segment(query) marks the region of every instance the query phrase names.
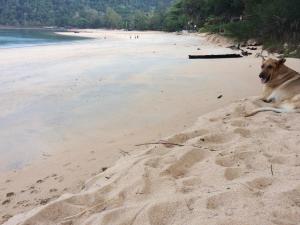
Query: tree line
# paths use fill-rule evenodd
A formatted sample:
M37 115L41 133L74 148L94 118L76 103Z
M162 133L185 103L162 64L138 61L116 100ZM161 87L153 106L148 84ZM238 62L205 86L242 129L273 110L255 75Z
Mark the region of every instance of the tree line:
M300 0L177 0L168 10L165 17L165 29L170 31L183 30L181 29L203 31L217 33L221 33L228 36L233 37L241 41L253 38L263 42L265 46L272 49L288 44L289 48L298 50L298 55L300 52ZM290 50L282 48L281 51Z
M111 28L140 29L140 30L153 29L162 29L162 13L170 4L172 0L0 0L0 25L19 26L50 26L67 27L90 28L100 28L102 27Z
M300 0L0 0L0 25L27 26L52 26L67 27L90 28L118 28L144 30L157 30L174 31L187 30L215 32L223 34L241 40L245 40L254 38L262 41L271 48L274 45L288 43L295 48L299 48L300 32Z

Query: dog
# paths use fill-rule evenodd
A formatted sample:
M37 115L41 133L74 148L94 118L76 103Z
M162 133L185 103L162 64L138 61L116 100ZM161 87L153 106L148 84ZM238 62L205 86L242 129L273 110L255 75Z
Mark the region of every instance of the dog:
M283 58L278 60L274 59L266 59L262 57L261 74L260 72L259 77L264 86L262 95L259 99L259 101L271 104L271 106L258 108L250 113L246 114L246 118L252 116L260 112L268 111L272 111L278 113L286 113L293 112L300 113L300 74L285 65L286 59Z

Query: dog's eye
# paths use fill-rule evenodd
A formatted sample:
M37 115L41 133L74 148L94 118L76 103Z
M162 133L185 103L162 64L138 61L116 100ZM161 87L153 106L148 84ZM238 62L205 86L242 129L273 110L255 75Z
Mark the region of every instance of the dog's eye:
M274 67L272 65L268 65L267 67L268 69L272 69Z
M264 65L262 65L261 68L264 69Z

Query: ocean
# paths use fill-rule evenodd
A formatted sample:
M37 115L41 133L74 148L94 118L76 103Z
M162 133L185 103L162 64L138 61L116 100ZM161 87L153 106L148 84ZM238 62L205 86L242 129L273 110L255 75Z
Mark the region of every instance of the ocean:
M76 41L84 39L82 38L62 35L55 33L55 30L43 29L0 29L0 48L8 48L23 47L27 47L39 45L44 45L62 43L70 41Z

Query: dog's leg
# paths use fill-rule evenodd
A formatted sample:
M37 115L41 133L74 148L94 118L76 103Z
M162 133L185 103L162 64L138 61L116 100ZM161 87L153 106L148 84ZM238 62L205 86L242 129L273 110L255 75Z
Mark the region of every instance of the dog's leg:
M274 90L266 86L264 86L263 91L263 93L261 97L260 96L260 100L265 102L268 103L270 102L268 101L272 102L269 100L268 99L269 97L272 93L273 91Z

